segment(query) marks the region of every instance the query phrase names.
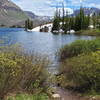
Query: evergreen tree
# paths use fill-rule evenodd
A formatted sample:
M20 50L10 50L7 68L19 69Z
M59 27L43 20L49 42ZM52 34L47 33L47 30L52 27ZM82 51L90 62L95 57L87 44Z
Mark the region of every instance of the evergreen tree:
M100 12L97 17L97 27L100 31Z
M92 18L94 29L96 29L97 21L97 17L95 12L92 17Z
M89 16L85 16L84 11L84 10L81 6L80 11L80 13L76 16L75 21L75 28L73 28L77 31L87 29L90 23L90 16L88 15Z
M56 8L56 11L55 16L53 22L52 32L55 31L59 31L60 27L60 13L59 15L60 9L58 13L58 8Z
M64 3L62 3L62 29L63 31L65 27L64 23L65 25L65 12Z
M84 29L85 25L85 19L84 10L81 6L80 11L79 18L80 16L79 20L80 24L80 28L81 30Z
M28 21L26 19L25 24L25 29L27 32L28 26Z
M70 28L69 23L69 21L70 19L68 15L68 11L66 11L66 15L64 19L64 23L63 27L64 33L68 33L66 32L69 31L69 26Z
M25 22L25 29L27 32L27 29L33 29L33 21L29 19L28 18Z
M74 29L75 23L75 19L76 18L72 17L70 19L69 26L70 24L70 29Z
M90 15L83 17L85 18L84 21L84 25L83 29L87 29L90 24Z
M80 18L78 14L75 18L75 23L74 30L77 31L81 29Z

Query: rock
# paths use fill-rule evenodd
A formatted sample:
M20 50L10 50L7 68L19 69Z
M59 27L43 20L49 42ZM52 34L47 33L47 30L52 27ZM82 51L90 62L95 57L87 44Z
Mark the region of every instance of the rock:
M90 25L89 28L92 29L95 27L92 25Z
M53 94L52 96L54 99L59 98L61 98L59 94Z

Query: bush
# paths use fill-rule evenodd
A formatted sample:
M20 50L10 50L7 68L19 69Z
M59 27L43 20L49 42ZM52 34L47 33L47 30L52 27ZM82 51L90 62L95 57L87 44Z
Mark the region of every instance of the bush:
M29 55L25 53L21 52L20 51L20 50L16 52L15 50L11 50L12 46L11 49L9 46L8 51L6 47L3 52L3 49L1 49L0 54L0 98L4 98L4 96L8 93L16 90L17 91L25 91L31 93L41 93L41 92L46 90L48 85L46 85L48 74L46 70L47 65L48 67L48 62L45 58L41 58L33 55Z
M61 80L61 85L64 87L70 86L76 88L77 88L82 91L85 92L93 91L98 92L100 92L100 51L96 51L98 52L87 54L89 55L82 55L68 59L62 63L62 67L61 65L59 72L60 70L60 73L62 73L60 77L62 78L60 78Z
M96 50L100 49L100 39L96 39L92 40L78 40L74 42L69 45L64 46L62 49L60 49L59 53L58 53L60 57L60 60L63 60L70 57L77 56L80 54L84 53L87 54L93 51L98 51Z

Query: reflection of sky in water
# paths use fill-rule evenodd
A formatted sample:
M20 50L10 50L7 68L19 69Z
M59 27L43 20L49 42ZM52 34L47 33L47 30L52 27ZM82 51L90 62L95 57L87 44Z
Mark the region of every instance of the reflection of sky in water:
M68 44L76 40L83 39L91 39L91 36L82 36L66 35L54 35L50 33L46 33L34 32L26 32L22 30L24 29L16 29L2 28L4 29L0 29L0 44L3 45L8 45L18 43L22 44L22 45L25 49L26 50L29 52L33 51L41 54L45 54L49 56L54 55L55 52L60 48L66 44Z
M89 36L83 36L67 35L54 35L50 33L46 33L34 32L26 32L22 29L15 29L4 28L0 29L0 44L1 46L6 45L14 44L17 43L22 44L22 48L23 46L24 48L27 52L31 52L33 51L35 52L43 55L47 55L51 61L55 61L56 60L55 58L55 54L59 48L60 48L66 44L68 44L76 40L83 39L90 39L93 37Z

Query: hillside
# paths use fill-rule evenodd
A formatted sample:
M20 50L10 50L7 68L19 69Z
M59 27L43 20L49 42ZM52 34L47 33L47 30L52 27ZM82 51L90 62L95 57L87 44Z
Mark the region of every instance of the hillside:
M100 14L100 9L92 7L93 8L84 8L84 12L86 15L90 15L94 13L99 14ZM78 10L80 9L74 10L74 13L71 15L75 16L78 15L80 11Z
M28 11L24 11L18 6L11 1L9 0L0 0L0 27L4 27L19 26L24 26L25 20L28 20L26 19L31 18L33 21L34 27L47 22L51 20L50 17L44 16L39 16L35 15L33 12Z
M15 24L20 23L24 21L28 18L26 14L19 8L21 7L19 7L15 4L9 0L0 0L0 26L8 26L17 25Z
M26 15L30 17L31 19L40 21L40 22L42 21L45 22L43 21L47 22L51 21L53 18L49 16L39 16L30 11L23 11L27 14Z

